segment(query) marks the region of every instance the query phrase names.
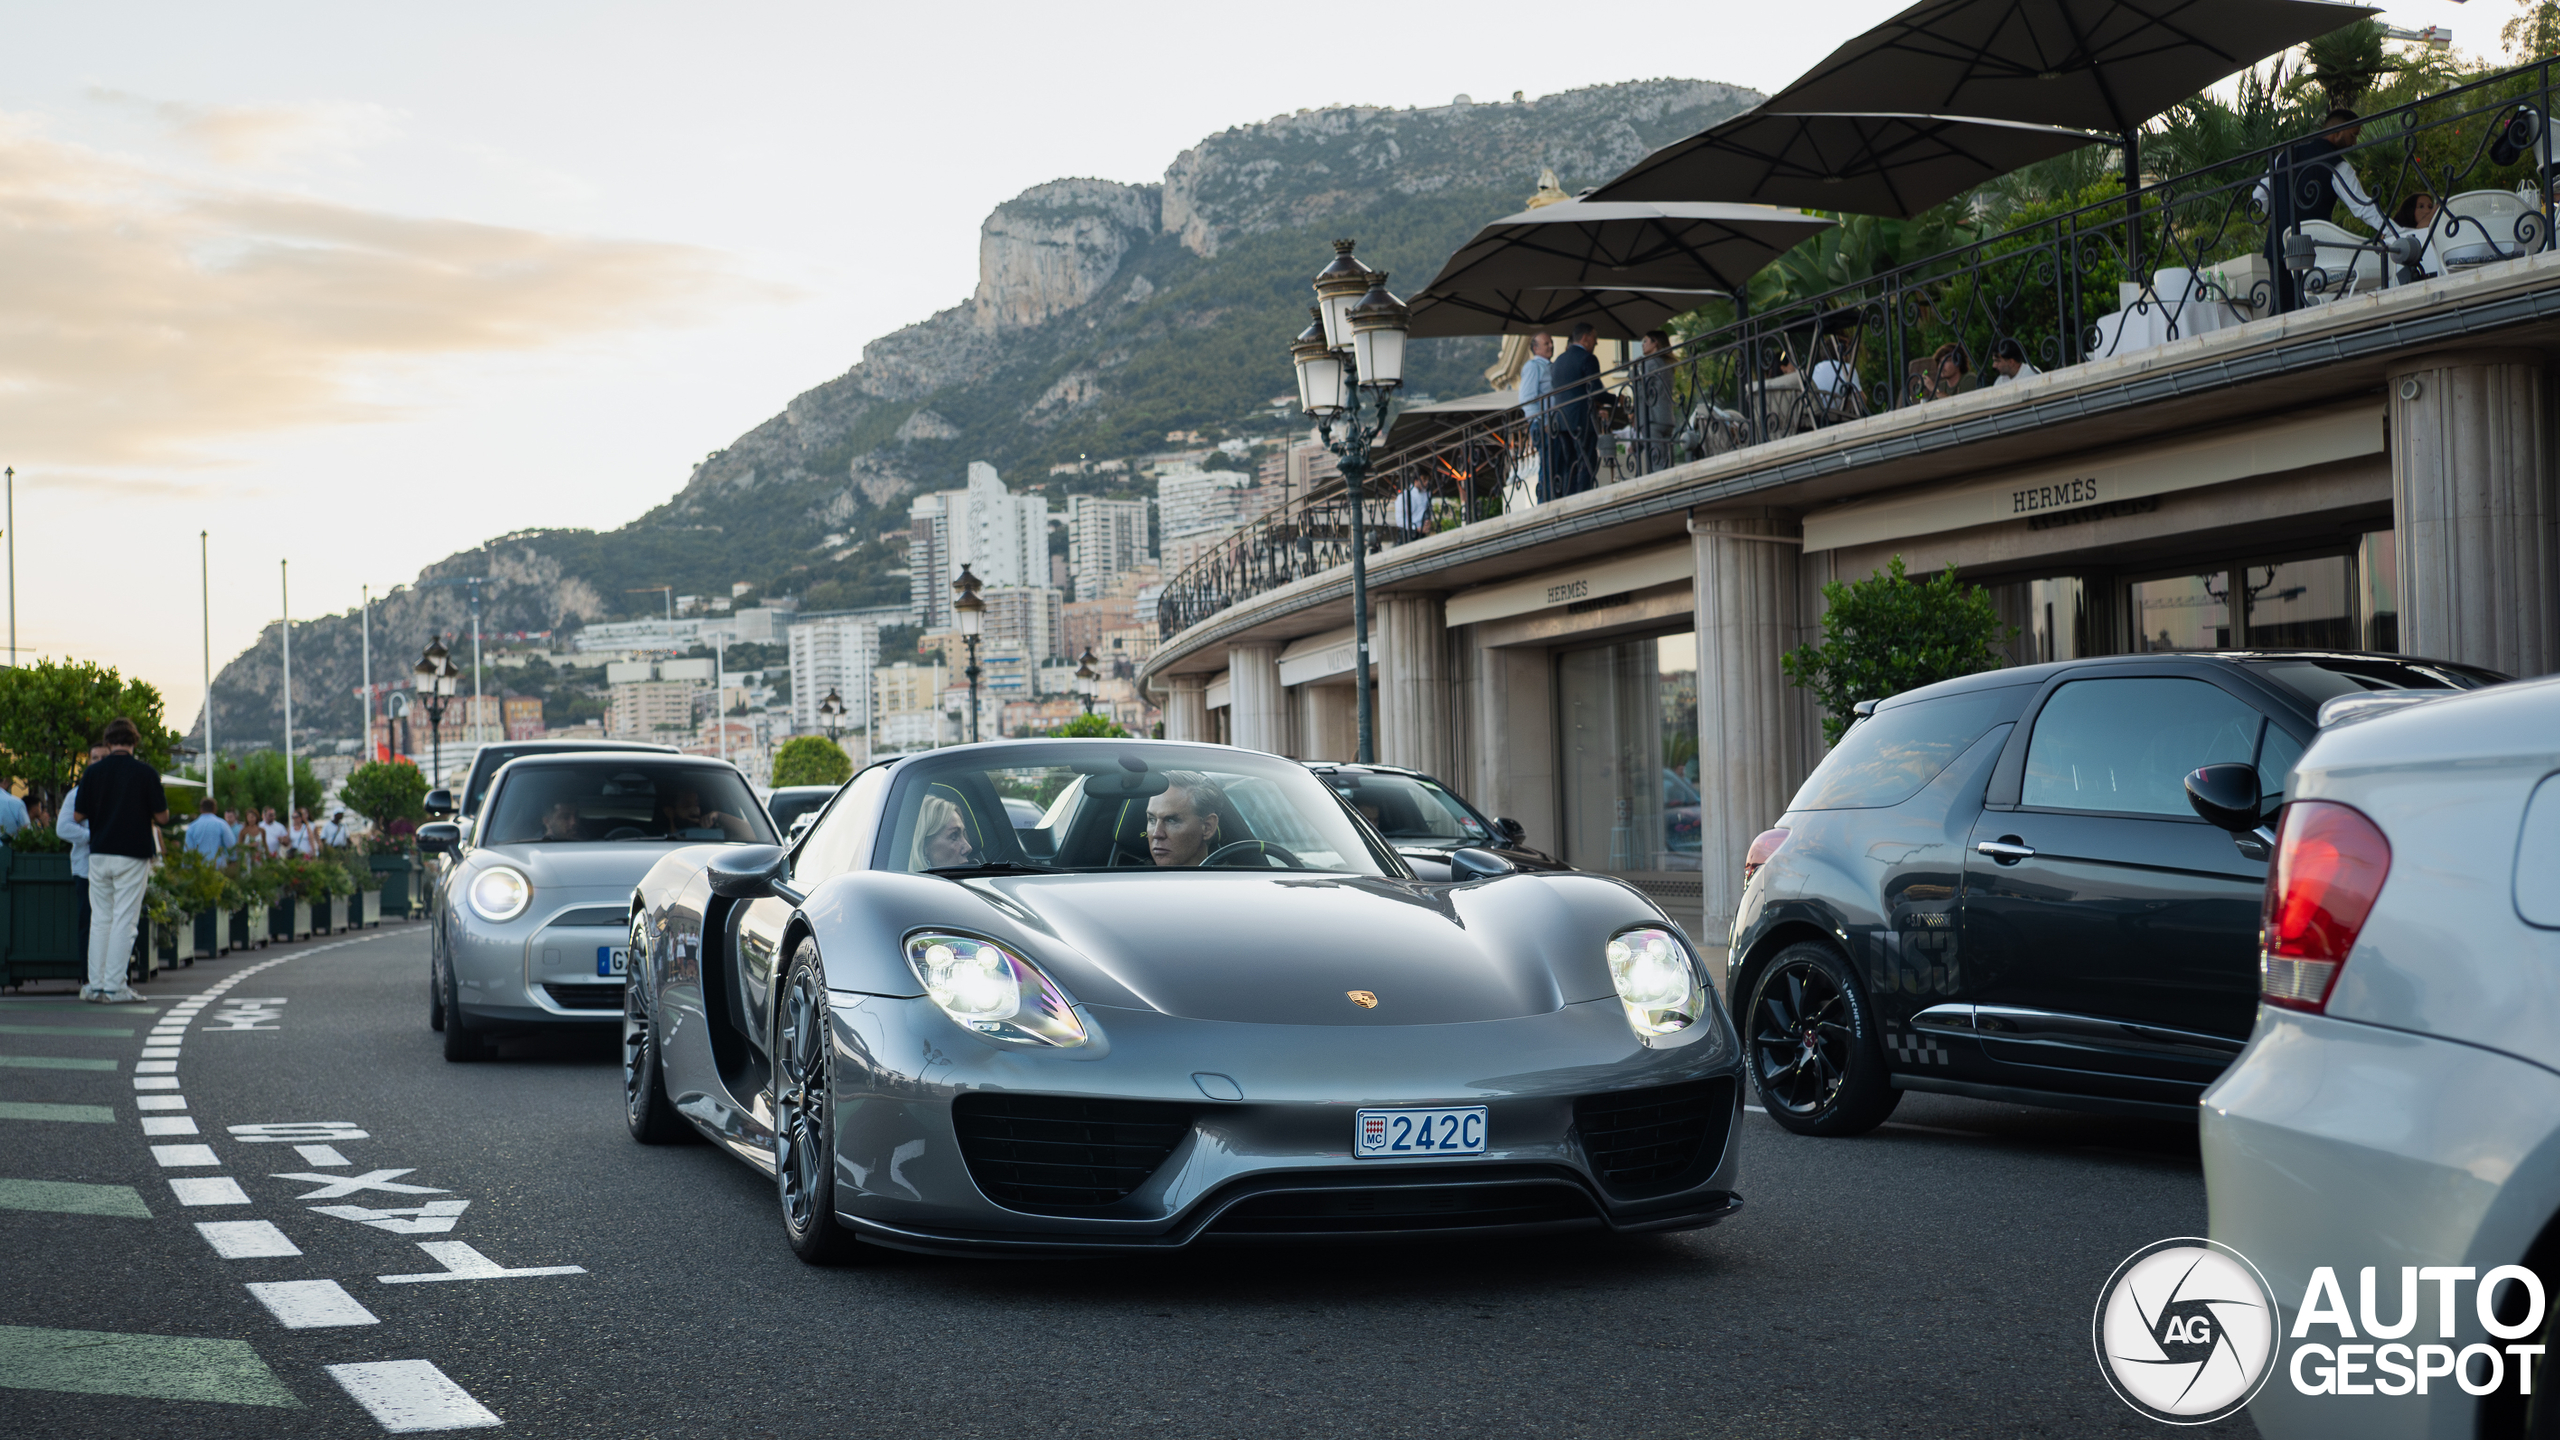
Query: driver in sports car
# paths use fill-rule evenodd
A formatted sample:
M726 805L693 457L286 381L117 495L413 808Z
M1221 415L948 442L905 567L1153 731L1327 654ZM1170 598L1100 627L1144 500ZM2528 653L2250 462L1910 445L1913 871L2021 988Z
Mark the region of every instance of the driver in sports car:
M733 841L753 841L757 836L744 818L718 811L705 811L698 791L690 786L680 785L674 789L664 809L667 834L674 836L701 829L718 829L726 839Z
M1205 775L1190 771L1167 772L1167 789L1149 799L1146 808L1148 850L1157 867L1196 867L1219 848L1224 827L1221 816L1229 809L1222 787Z

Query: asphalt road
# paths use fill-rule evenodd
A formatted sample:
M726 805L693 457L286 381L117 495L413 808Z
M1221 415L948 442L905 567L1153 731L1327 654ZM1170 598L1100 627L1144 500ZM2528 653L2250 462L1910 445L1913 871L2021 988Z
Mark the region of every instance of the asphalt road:
M2205 1229L2203 1186L2192 1128L1914 1096L1871 1138L1808 1142L1748 1115L1741 1217L1712 1230L1655 1238L1212 1252L1130 1263L980 1262L903 1257L838 1271L801 1266L782 1244L769 1181L707 1146L644 1149L624 1133L613 1035L520 1042L485 1064L447 1065L426 1025L424 934L400 926L192 966L147 985L148 1007L98 1007L34 995L0 997L0 1435L302 1438L497 1421L521 1436L683 1436L2071 1436L2169 1433L2114 1398L2091 1359L2090 1314L2102 1281L2139 1245ZM141 1057L152 1026L186 1021L177 1056ZM466 1275L483 1267L577 1271L384 1283L380 1275ZM2188 1434L2254 1434L2244 1418Z

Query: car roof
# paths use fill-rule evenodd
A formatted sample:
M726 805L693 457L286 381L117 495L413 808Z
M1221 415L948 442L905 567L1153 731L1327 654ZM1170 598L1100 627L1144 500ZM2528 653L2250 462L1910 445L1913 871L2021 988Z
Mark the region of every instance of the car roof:
M2281 660L2330 660L2442 666L2472 671L2479 668L2404 654L2344 650L2267 648L2241 650L2144 652L2079 658L1988 670L1905 691L1878 702L1876 710L1892 709L1917 700L1982 690L2040 684L2067 671L2188 664L2246 669L2249 665Z
M589 750L568 751L522 756L508 761L501 769L511 769L519 766L534 768L614 754ZM731 769L737 768L732 762L713 756L687 754L671 750L647 754L646 758L653 764L672 762L687 765ZM618 757L626 760L642 758L625 753Z

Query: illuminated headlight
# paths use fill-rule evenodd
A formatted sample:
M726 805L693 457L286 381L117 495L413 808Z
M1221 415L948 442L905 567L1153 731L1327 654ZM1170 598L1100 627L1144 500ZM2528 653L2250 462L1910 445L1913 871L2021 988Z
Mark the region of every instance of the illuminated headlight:
M1650 927L1627 931L1609 940L1605 952L1612 980L1631 1027L1642 1037L1672 1034L1693 1024L1703 1011L1704 992L1695 967L1678 939L1663 929Z
M910 938L906 954L930 997L953 1021L986 1038L1016 1043L1040 1043L1061 1047L1082 1046L1087 1038L1083 1025L1058 987L1032 963L992 943L972 937L929 933Z
M467 895L471 908L483 918L495 922L511 920L524 912L531 902L533 889L528 879L518 870L502 866L493 866L478 873L469 883Z

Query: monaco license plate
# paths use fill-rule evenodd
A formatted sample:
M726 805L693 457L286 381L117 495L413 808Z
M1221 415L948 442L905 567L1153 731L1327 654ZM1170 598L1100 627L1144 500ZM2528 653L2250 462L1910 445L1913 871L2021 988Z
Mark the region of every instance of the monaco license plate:
M1484 1154L1487 1142L1487 1111L1486 1106L1426 1109L1362 1109L1355 1112L1354 1157L1368 1159Z
M596 974L600 977L613 977L625 975L628 969L629 947L599 946L596 955Z

